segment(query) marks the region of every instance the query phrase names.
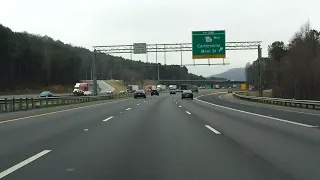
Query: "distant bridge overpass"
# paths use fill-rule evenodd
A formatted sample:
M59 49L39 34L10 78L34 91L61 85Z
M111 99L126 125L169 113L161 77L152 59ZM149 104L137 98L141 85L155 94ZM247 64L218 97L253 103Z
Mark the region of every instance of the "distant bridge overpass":
M226 86L235 84L239 85L240 84L246 83L246 81L228 81L206 80L165 80L161 79L160 78L159 83L168 84L177 84L175 85L185 84L202 85L209 84L214 85L212 84L217 84Z

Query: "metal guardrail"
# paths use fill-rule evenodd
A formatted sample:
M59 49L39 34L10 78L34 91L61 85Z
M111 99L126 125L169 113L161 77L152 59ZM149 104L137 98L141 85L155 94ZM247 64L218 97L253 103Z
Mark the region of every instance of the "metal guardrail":
M232 94L238 98L252 101L261 102L265 103L281 105L293 107L308 108L316 109L320 109L320 101L308 100L302 100L286 99L278 98L260 97L252 96L240 95L246 93L244 92L236 92Z
M35 109L47 107L51 107L61 105L75 104L79 103L90 102L95 101L112 99L128 97L132 97L134 95L131 93L127 93L125 94L112 94L96 96L80 96L82 97L74 96L57 97L35 98L10 98L0 99L0 113L19 111Z

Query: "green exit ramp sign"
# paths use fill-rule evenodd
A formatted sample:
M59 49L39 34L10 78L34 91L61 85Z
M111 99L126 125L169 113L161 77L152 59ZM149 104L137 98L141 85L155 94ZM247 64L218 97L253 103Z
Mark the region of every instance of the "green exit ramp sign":
M192 34L192 55L193 59L199 59L218 58L225 58L226 56L226 45L225 30L220 30L218 31L193 31Z

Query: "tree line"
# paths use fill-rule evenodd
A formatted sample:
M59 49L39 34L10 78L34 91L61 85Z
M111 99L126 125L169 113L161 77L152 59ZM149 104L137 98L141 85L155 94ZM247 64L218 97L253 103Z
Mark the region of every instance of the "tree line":
M259 84L259 71L261 69L262 87L264 89L271 89L274 97L302 99L307 99L320 100L320 31L311 28L309 21L301 27L300 30L295 33L287 45L282 41L276 41L268 46L268 57L261 59L261 66L259 70L259 63L258 59L252 63L247 63L246 68L246 74L248 83L258 88Z
M78 47L63 43L59 40L54 40L47 36L34 35L27 32L14 32L10 29L0 24L0 83L1 81L0 91L9 91L26 88L35 89L52 85L72 85L80 80L87 79L91 79L91 71L93 52L83 47ZM98 79L117 79L124 80L128 82L136 80L151 79L158 79L156 63L147 63L139 61L133 61L118 57L105 54L99 54L97 58L97 69ZM204 77L189 73L187 68L176 65L160 65L160 79L205 79Z

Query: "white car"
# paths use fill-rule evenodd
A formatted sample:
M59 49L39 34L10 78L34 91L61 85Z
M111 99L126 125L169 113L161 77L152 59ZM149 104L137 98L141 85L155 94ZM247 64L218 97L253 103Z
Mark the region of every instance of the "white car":
M85 91L84 94L85 96L89 96L93 94L92 93L91 91Z
M181 99L188 98L194 99L193 98L193 92L190 90L183 90L182 94Z
M113 94L113 91L109 90L105 92L107 92L107 94Z

